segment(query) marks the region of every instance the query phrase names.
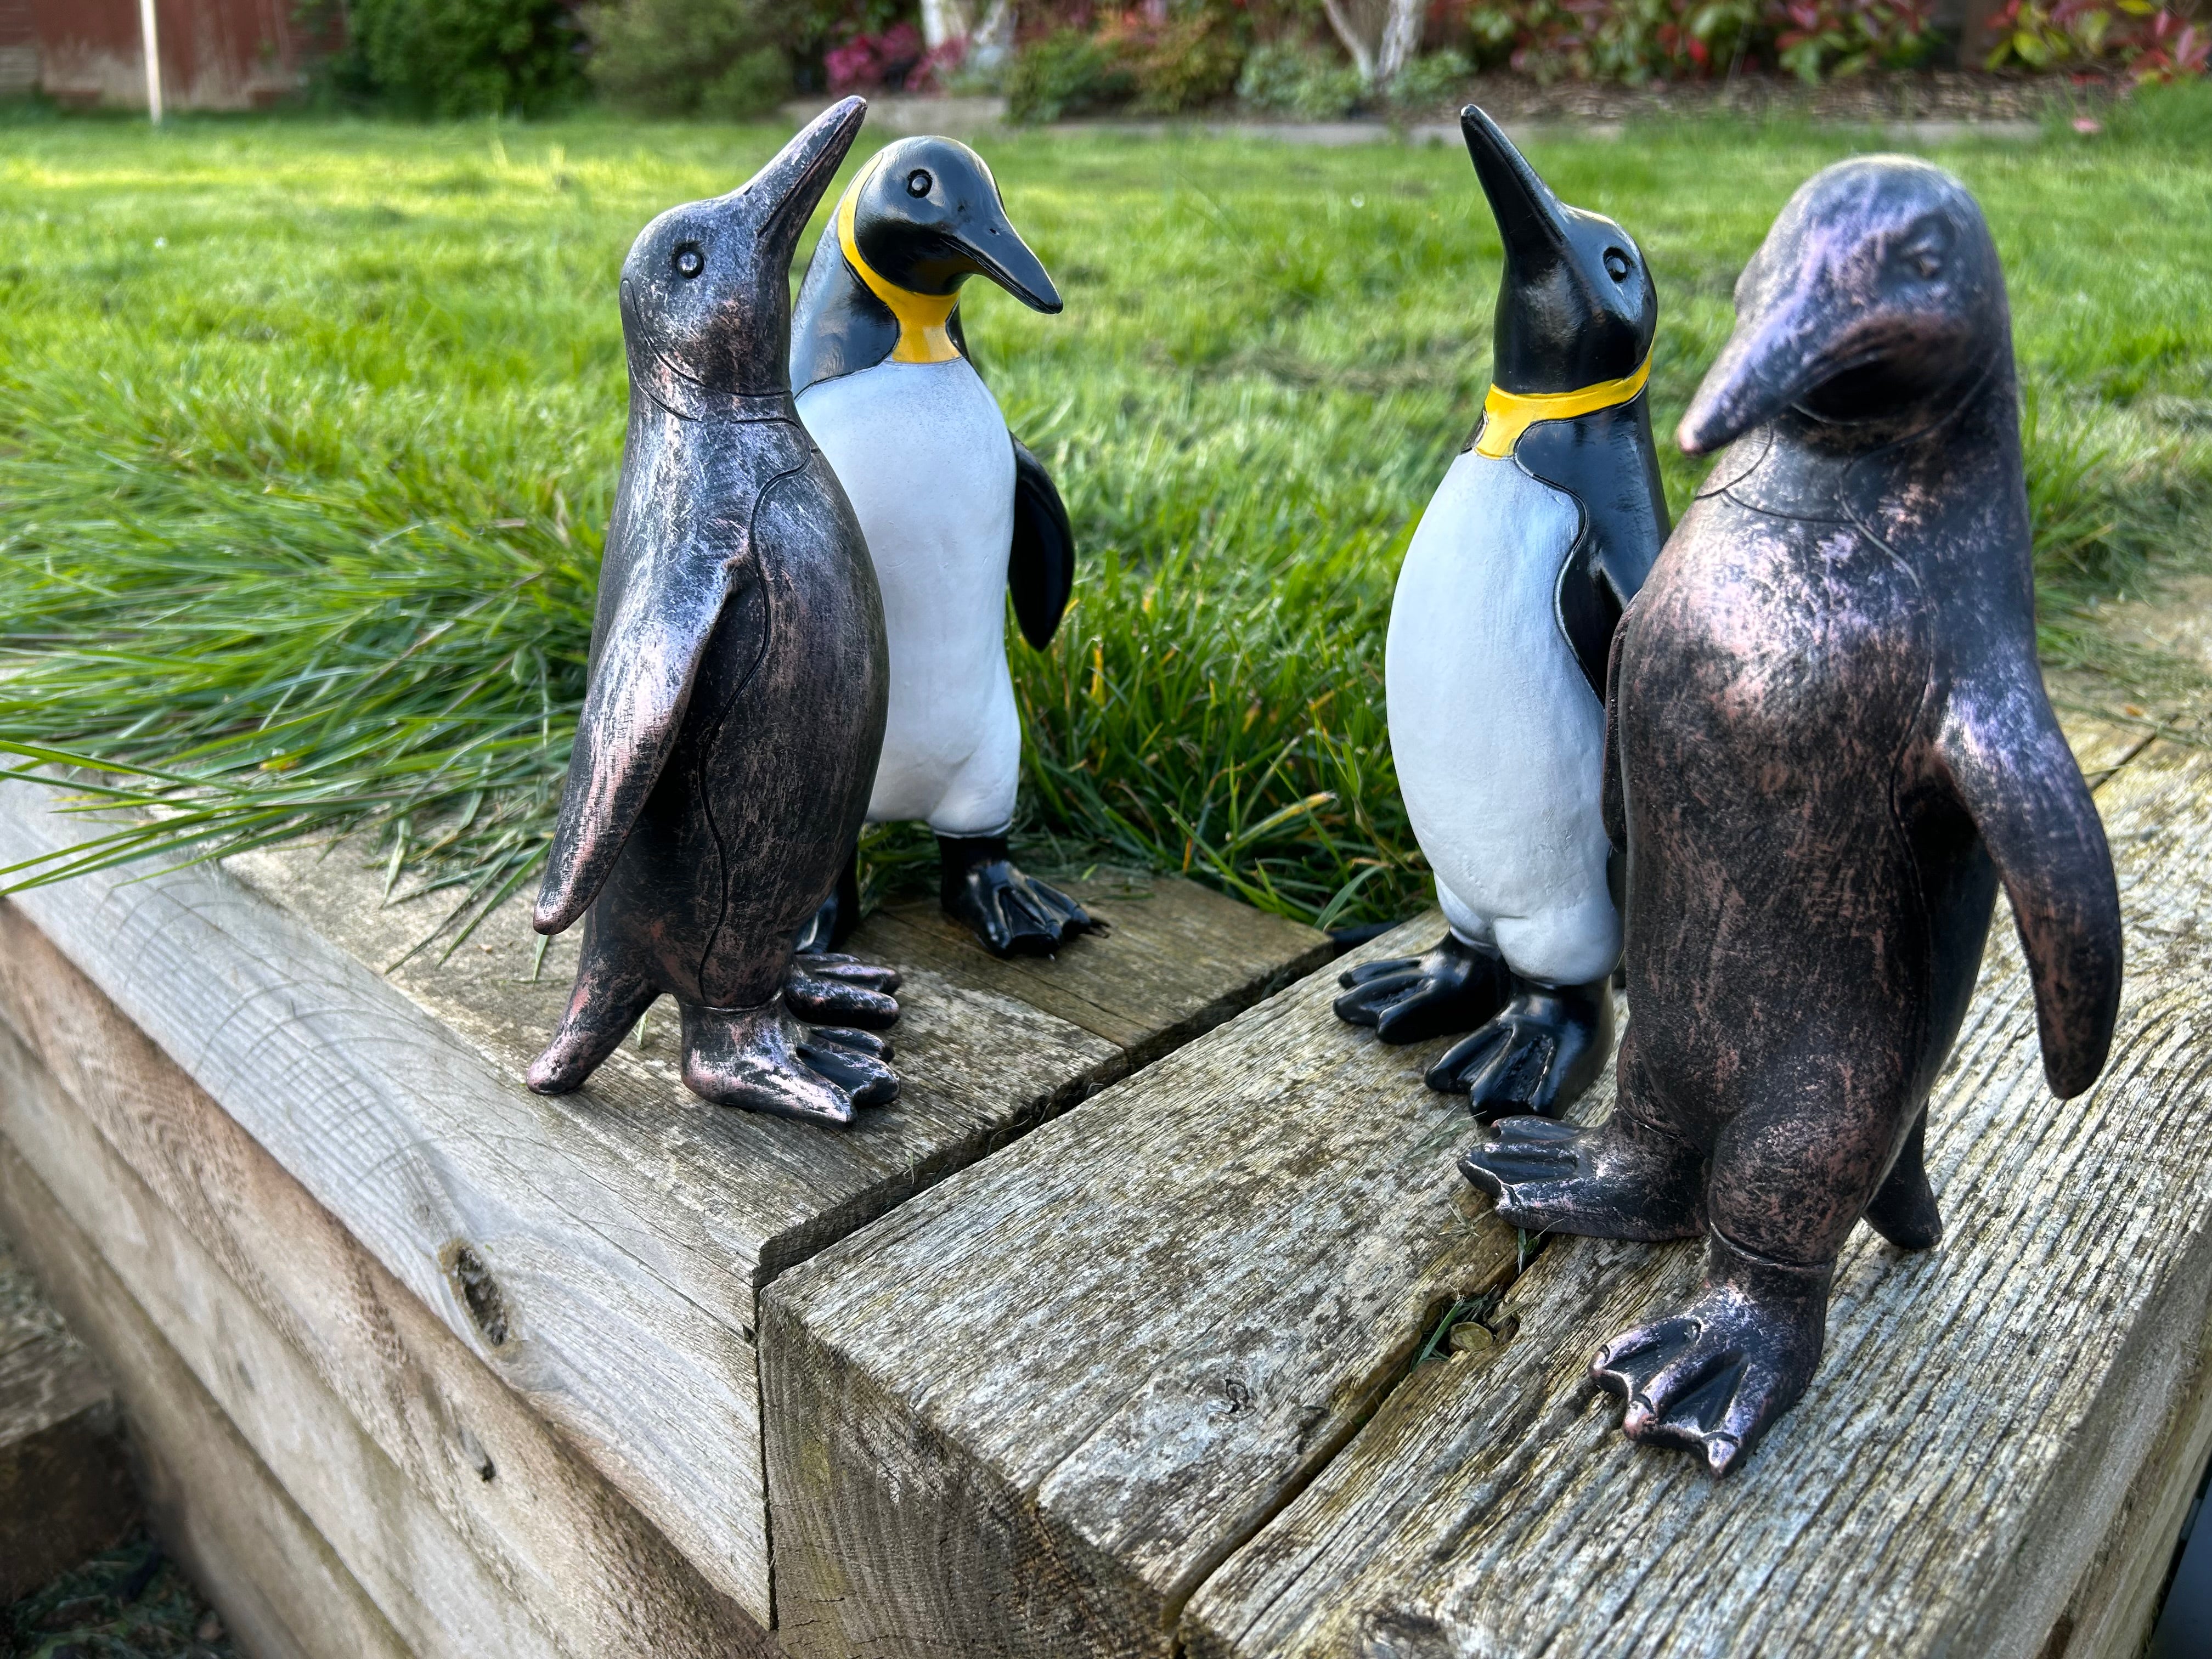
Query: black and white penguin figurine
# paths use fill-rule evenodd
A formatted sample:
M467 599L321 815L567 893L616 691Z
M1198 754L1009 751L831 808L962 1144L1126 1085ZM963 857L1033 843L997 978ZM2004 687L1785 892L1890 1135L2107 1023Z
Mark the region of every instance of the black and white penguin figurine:
M861 532L836 477L797 418L787 370L788 270L799 236L863 122L865 101L848 97L817 118L739 191L667 210L641 232L623 266L620 293L631 389L623 463L602 567L586 695L534 924L544 934L586 922L574 994L559 1030L528 1073L532 1089L557 1094L578 1088L665 991L680 1003L684 1082L709 1101L836 1125L897 1093L887 1043L861 1030L805 1030L794 1018L896 1019L896 974L831 957L793 963L793 939L833 889L863 817L884 732L889 678L881 598Z
M1679 441L1693 454L1728 445L1620 629L1612 666L1607 826L1626 853L1628 1027L1620 1048L1617 1111L1588 1131L1530 1116L1502 1121L1462 1167L1522 1229L1635 1239L1706 1238L1706 1283L1690 1304L1613 1340L1592 1363L1595 1380L1626 1398L1629 1437L1689 1449L1724 1474L1806 1389L1820 1354L1837 1255L1861 1218L1901 1249L1933 1246L1942 1224L1923 1164L1926 1104L1969 1005L1999 882L2008 893L2033 986L2047 1083L2060 1098L2087 1089L2105 1063L2121 989L2122 941L2115 881L2097 811L2047 701L2036 656L2030 532L2007 299L1996 250L1978 206L1956 179L1919 160L1877 155L1832 166L1795 194L1737 285L1737 326L1681 423Z
M1395 1043L1472 1030L1427 1073L1431 1088L1468 1091L1475 1116L1558 1110L1587 1088L1612 1045L1610 985L1621 944L1601 812L1605 666L1613 629L1666 538L1668 521L1644 391L1657 319L1656 289L1637 244L1612 220L1561 204L1485 112L1470 106L1461 115L1465 138L1501 233L1505 265L1494 319L1493 382L1476 434L1451 465L1411 539L1394 597L1385 659L1391 750L1411 823L1431 871L1449 932L1425 957L1379 961L1346 973L1335 1012Z
M1048 954L1092 922L1073 899L1017 869L1007 854L1019 774L1020 726L1006 655L1002 592L1011 586L1018 625L1036 649L1048 646L1072 595L1074 548L1066 510L1042 463L1011 435L997 404L969 360L957 309L963 283L981 274L1038 312L1058 313L1062 303L1042 263L1010 225L993 173L974 150L945 137L915 137L888 144L850 182L817 246L798 301L792 369L800 415L842 482L864 531L884 593L891 668L889 726L868 810L870 822L927 821L939 838L942 904L995 954ZM832 943L857 922L857 890L848 879L811 937Z

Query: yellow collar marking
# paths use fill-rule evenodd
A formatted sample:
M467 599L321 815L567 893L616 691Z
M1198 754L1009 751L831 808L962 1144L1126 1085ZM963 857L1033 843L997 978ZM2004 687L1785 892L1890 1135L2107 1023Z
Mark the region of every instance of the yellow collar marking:
M1485 399L1483 424L1475 447L1477 453L1493 459L1508 458L1528 428L1539 422L1570 418L1629 402L1644 388L1651 368L1649 352L1644 362L1628 376L1560 393L1515 394L1492 384Z
M839 241L845 260L864 283L895 315L901 332L889 360L904 363L937 363L957 360L960 356L945 327L959 299L958 293L941 296L921 295L896 286L877 273L860 254L854 232L858 193L883 163L884 151L855 178L839 203L836 220Z

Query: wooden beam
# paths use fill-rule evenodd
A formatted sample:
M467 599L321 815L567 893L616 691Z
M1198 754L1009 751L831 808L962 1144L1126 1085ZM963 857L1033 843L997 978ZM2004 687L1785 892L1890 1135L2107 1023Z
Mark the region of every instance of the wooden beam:
M1697 1250L1556 1243L1506 1298L1520 1334L1493 1360L1445 1367L1393 1399L1354 1446L1191 1602L1182 1627L1191 1655L1300 1655L1404 1632L1407 1652L1474 1643L1499 1652L2068 1654L2100 1624L2129 1625L2144 1601L2087 1581L2107 1539L2129 1537L2128 1498L2174 1480L2154 1458L2206 1443L2201 1348L2212 1305L2212 1198L2197 1146L2206 1065L2200 1006L2212 950L2198 923L2212 862L2205 832L2212 756L2160 746L2138 756L2100 790L2126 911L2129 981L2111 1063L2094 1091L2061 1106L2044 1087L2030 990L2010 928L1994 935L1970 1018L1930 1109L1929 1164L1948 1229L1936 1251L1906 1255L1860 1231L1842 1258L1823 1365L1807 1396L1737 1479L1714 1485L1686 1459L1629 1446L1582 1370L1595 1346L1656 1302L1683 1293L1698 1270ZM2065 1620L2087 1604L2099 1614L2077 1630Z
M522 1599L493 1575L364 1435L294 1350L118 1161L11 1034L0 1036L0 1133L112 1273L118 1285L381 1612L410 1650L425 1659L482 1655L486 1659L555 1659L564 1651Z
M442 1539L419 1511L432 1510L506 1604L520 1607L567 1654L636 1653L708 1659L773 1651L762 1630L713 1587L346 1231L12 908L0 903L0 1133L18 1136L27 1158L52 1172L48 1184L106 1222L132 1224L103 1248L111 1266L177 1349L212 1368L206 1385L222 1395L234 1337L211 1353L192 1310L204 1301L218 1310L220 1328L282 1340L254 1369L290 1376L289 1389L314 1401L322 1427L340 1443L367 1439L379 1455L356 1454L373 1479L350 1486L324 1457L306 1462L299 1498L312 1510L338 1505L333 1542L347 1539L348 1511L366 1505L383 1519L339 1551L358 1578L371 1583L415 1576L390 1550L407 1531ZM458 1612L439 1608L441 1638L450 1646L468 1632L465 1600Z
M977 951L971 936L931 901L910 901L885 907L871 922L860 943L874 955L902 963L938 965L1042 1010L1122 1048L1132 1071L1218 1025L1272 992L1319 967L1333 955L1324 937L1192 884L1170 878L1073 881L1065 887L1112 927L1113 951L1073 947L1052 958L992 959Z
M1502 1287L1514 1269L1517 1242L1452 1167L1468 1128L1463 1108L1420 1085L1420 1070L1443 1044L1384 1050L1328 1016L1333 978L1301 982L786 1276L766 1300L763 1338L784 1645L804 1655L1169 1653L1181 1599L1346 1442L1399 1379L1446 1308ZM1370 951L1431 944L1441 923L1425 917Z
M530 1094L520 1074L556 1020L575 962L573 940L556 940L540 960L519 897L450 960L410 948L435 928L448 901L433 894L386 904L380 875L344 847L252 854L222 866L94 873L20 896L22 914L413 1296L756 1623L772 1619L754 1333L758 1293L775 1274L1084 1097L1170 1042L1327 953L1314 932L1235 906L1227 920L1180 884L1159 884L1169 905L1209 915L1220 934L1203 974L1155 972L1142 920L1009 980L977 947L936 951L909 971L897 1042L902 1098L845 1133L707 1108L681 1088L667 1023L659 1014L580 1094L554 1101ZM50 810L55 791L21 782L0 788L0 864L70 846L88 826ZM1060 979L1089 986L1073 999L1129 1023L1114 1039L1041 1007ZM1115 920L1146 902L1130 896L1100 904Z
M252 1659L416 1659L414 1656L105 1266L99 1250L7 1143L0 1140L0 1219L70 1324L100 1358L114 1382L131 1431L131 1445L156 1534L217 1608L240 1650Z
M1863 1236L1844 1259L1820 1378L1741 1475L1717 1486L1686 1458L1629 1446L1584 1370L1596 1344L1695 1276L1698 1252L1558 1239L1516 1280L1521 1247L1452 1167L1475 1126L1419 1079L1437 1044L1392 1050L1333 1020L1326 979L1303 982L785 1276L765 1299L762 1341L784 1644L804 1655L1398 1655L2035 1652L2070 1604L2087 1631L2130 1628L2142 1586L2091 1586L2092 1561L2179 1518L2159 1449L2185 1462L2212 1435L2197 1358L2212 1297L2212 1203L2191 1128L2203 1084L2195 1011L2212 948L2197 939L2212 761L2085 725L2075 734L2101 788L2128 907L2130 987L2112 1072L2086 1099L2061 1108L2044 1093L2031 998L2002 915L1968 1025L1931 1111L1931 1164L1953 1231L1936 1253L1907 1258ZM1416 1364L1447 1305L1512 1280L1472 1340ZM1370 957L1428 944L1431 917L1368 948ZM1575 1115L1610 1109L1609 1075Z

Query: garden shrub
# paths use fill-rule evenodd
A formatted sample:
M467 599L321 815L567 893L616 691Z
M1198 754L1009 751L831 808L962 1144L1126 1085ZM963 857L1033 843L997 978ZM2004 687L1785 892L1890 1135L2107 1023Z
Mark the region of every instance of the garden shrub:
M1003 76L1010 119L1021 124L1049 122L1123 100L1133 91L1133 76L1102 43L1079 30L1062 27L1020 48Z
M902 20L880 31L857 33L824 55L824 68L830 90L840 94L872 88L906 87L927 55L921 33L911 22Z
M1926 59L1936 44L1931 0L1777 0L1777 7L1789 25L1778 32L1774 44L1778 64L1811 84L1832 75L1848 76L1873 68L1901 69L1915 67Z
M1547 82L1565 78L1629 82L1698 78L1745 64L1782 69L1809 82L1874 69L1907 69L1925 62L1939 44L1932 0L1480 0L1468 20L1482 56Z
M1406 65L1386 91L1392 105L1411 110L1425 109L1457 101L1474 68L1466 56L1455 51L1444 51L1418 57Z
M1486 58L1503 58L1511 68L1547 84L1562 79L1621 81L1635 84L1654 79L1694 78L1739 59L1760 15L1760 0L1480 0L1469 15L1469 26Z
M628 0L586 7L580 19L593 44L588 67L591 80L612 103L647 115L739 118L769 112L793 89L787 49L758 0Z
M1225 9L1208 3L1157 23L1139 13L1130 13L1109 23L1097 37L1115 61L1128 74L1133 87L1132 108L1144 114L1174 114L1200 107L1228 96L1237 87L1246 57L1237 16Z
M2196 0L2159 5L2142 0L2008 0L1991 24L1999 39L1986 64L1992 69L2011 63L2038 70L2119 68L2141 82L2204 76L2212 51L2212 33L2198 17Z
M541 114L569 103L582 91L581 40L566 0L350 0L345 9L347 45L330 70L331 82L343 93L417 115L451 117L487 113Z
M1357 70L1339 57L1297 42L1279 41L1255 46L1246 58L1236 88L1240 100L1253 109L1311 119L1337 118L1354 112L1366 90Z
M1910 69L1927 62L1940 44L1933 0L1477 0L1468 18L1479 57L1548 82L1564 78L1630 82L1701 77L1745 63L1786 70L1809 82L1875 69ZM2195 15L2198 0L2008 0L1993 22L2001 38L1986 66L2014 64L2033 69L2124 70L2142 80L2204 75L2212 35Z

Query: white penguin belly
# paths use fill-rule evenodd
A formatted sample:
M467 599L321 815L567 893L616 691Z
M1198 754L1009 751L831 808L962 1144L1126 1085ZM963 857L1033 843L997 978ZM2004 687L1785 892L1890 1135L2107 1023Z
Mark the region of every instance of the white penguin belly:
M1410 820L1455 931L1471 942L1495 945L1517 974L1553 983L1583 983L1609 972L1620 950L1620 926L1606 883L1607 847L1601 820L1603 711L1555 620L1557 578L1580 526L1573 499L1524 473L1510 459L1493 459L1467 451L1455 459L1413 536L1395 592L1385 658L1390 746Z
M1018 775L1020 729L1005 650L1004 605L1013 516L1014 466L1010 435L995 400L964 358L933 364L886 363L811 386L797 398L799 416L845 487L867 543L882 591L889 646L890 696L885 738L868 811L871 822L926 819L941 834L973 835L999 831L1012 819Z

